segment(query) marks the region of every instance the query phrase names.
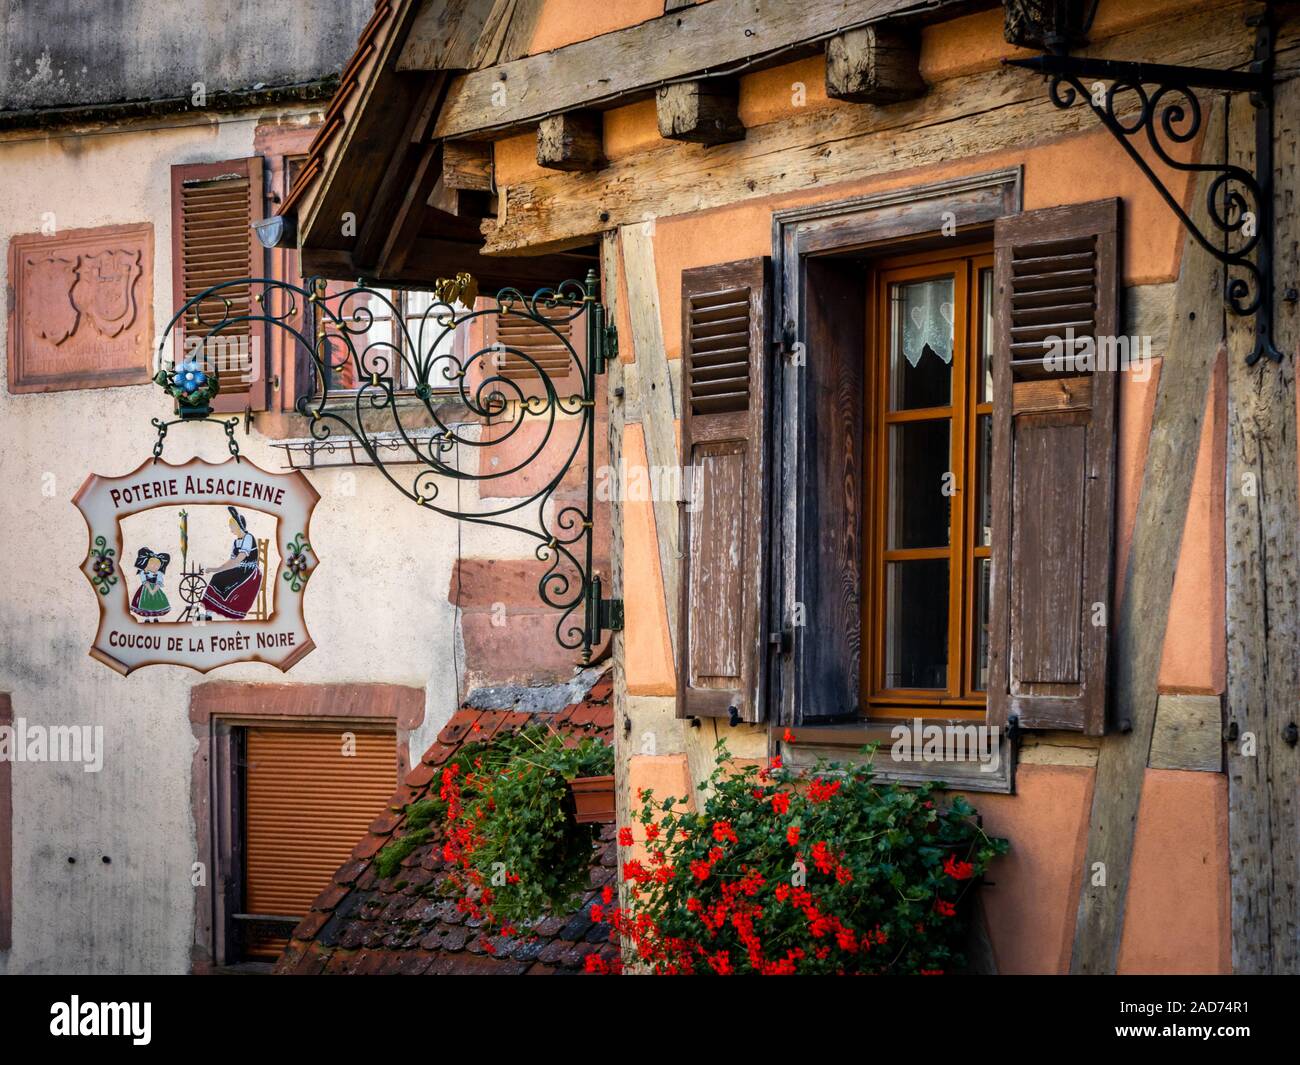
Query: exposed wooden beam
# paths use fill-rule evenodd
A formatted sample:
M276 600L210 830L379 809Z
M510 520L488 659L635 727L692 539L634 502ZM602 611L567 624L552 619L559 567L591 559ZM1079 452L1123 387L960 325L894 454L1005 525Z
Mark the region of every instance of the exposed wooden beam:
M508 186L501 220L484 222L487 253L538 252L581 240L613 226L733 204L761 197L810 190L1023 146L1098 128L1095 118L1087 109L1054 107L1040 79L1022 76L1012 68L994 68L938 82L919 98L883 109L838 106L800 109L782 119L747 128L745 139L704 153L671 142L612 161L598 173L552 174ZM1167 25L1148 26L1094 49L1101 58L1154 53L1163 46L1162 58L1172 63L1227 68L1249 62L1252 48L1243 34L1224 39L1221 10L1205 9L1183 16L1185 32L1170 40ZM1300 50L1300 19L1279 27L1279 48Z
M444 178L440 177L436 183L427 201L427 206L432 209L457 218L481 220L496 215L496 198L492 193L452 188L446 185Z
M711 145L744 139L745 130L738 113L738 87L734 79L711 79L680 82L661 87L656 91L656 111L659 133L663 138Z
M607 461L612 470L622 470L625 423L628 404L623 361L616 356L607 366L605 408L608 412ZM616 600L624 598L624 522L622 492L613 492L608 505L610 526L610 572L609 595ZM619 253L617 232L611 231L603 234L601 248L601 301L606 308L611 323L618 323L619 284ZM626 640L624 631L620 629L611 633L615 735L622 737L624 724L630 724L626 672ZM626 742L615 743L615 795L617 824L631 823L633 803L630 784L629 761L634 745ZM631 901L627 883L622 876L622 855L619 855L618 888L620 905L628 905ZM625 945L623 954L632 961L630 948Z
M926 87L919 70L919 45L914 35L889 27L868 26L832 37L827 41L825 82L827 95L834 99L885 105L916 97L924 93Z
M1162 694L1159 698L1148 766L1154 768L1218 773L1222 771L1223 743L1222 698L1216 695Z
M593 171L606 165L603 150L603 119L598 111L574 111L548 117L539 124L537 132L537 162L540 167L564 171Z
M746 61L752 70L818 51L825 35L886 19L947 17L972 7L968 0L806 0L801 4L756 4L751 0L711 0L619 30L542 53L462 75L453 82L437 125L436 136L447 138L480 137L525 129L551 113L593 106L607 106L650 95L660 84ZM399 64L401 69L430 69L427 60L407 50Z
M377 273L400 272L406 255L421 229L426 205L440 174L440 162L441 146L435 142L426 145L405 189L405 194L393 213L385 217L389 228L375 259L362 255L359 247L353 258L368 271L372 270Z
M1278 974L1300 972L1300 748L1289 731L1300 725L1295 696L1300 687L1300 576L1295 355L1300 348L1300 327L1295 314L1281 309L1274 316L1276 345L1284 357L1278 365L1264 358L1251 368L1244 363L1255 342L1254 318L1228 315L1228 422L1226 503L1227 743L1229 842L1233 973ZM1300 172L1300 132L1290 118L1275 122L1274 232L1263 231L1273 245L1276 284L1280 290L1300 272L1300 224L1291 202ZM1254 171L1255 116L1248 100L1231 97L1229 162ZM1300 105L1300 82L1291 79L1277 86L1276 116L1293 116Z
M317 275L336 280L354 281L361 275L372 285L429 289L437 279L452 276L463 270L475 275L482 293L490 294L504 286L517 286L528 290L554 285L558 279L582 276L597 260L590 255L562 253L540 256L483 256L478 244L436 237L419 236L411 245L400 268L383 273L362 271L347 251L327 249L305 249L303 253L303 273L307 276Z
M1223 266L1189 236L1185 239L1169 348L1179 353L1177 365L1160 374L1136 518L1130 544L1122 596L1114 620L1111 657L1114 673L1111 716L1121 730L1106 735L1100 744L1071 960L1071 973L1112 975L1116 971L1123 928L1137 821L1157 714L1158 682L1174 580L1188 510L1211 376L1222 344L1222 315L1210 311L1222 300ZM1223 108L1217 104L1208 117L1203 143L1211 153L1222 140ZM1203 230L1208 227L1207 191L1210 179L1203 176L1191 201L1196 205L1193 218Z
M383 155L384 167L361 167L356 169L379 171L378 185L368 202L361 200L365 208L352 207L363 221L351 254L356 262L373 265L384 251L399 212L409 208L414 183L424 178L430 155L437 148L427 140L430 125L445 86L446 75L436 74L428 78L410 108L401 134ZM350 176L350 180L367 180Z
M482 192L494 192L493 149L490 144L470 141L444 142L442 162L442 181L446 188Z

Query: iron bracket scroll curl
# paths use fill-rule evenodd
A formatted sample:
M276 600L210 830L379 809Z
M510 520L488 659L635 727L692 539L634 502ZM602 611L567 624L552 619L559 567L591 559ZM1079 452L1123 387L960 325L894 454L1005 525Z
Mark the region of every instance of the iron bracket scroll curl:
M1269 11L1250 20L1256 31L1253 59L1247 70L1225 70L1101 59L1058 53L1003 61L1047 76L1052 104L1066 110L1082 99L1147 178L1195 240L1227 268L1224 298L1233 315L1255 318L1255 345L1245 361L1251 366L1264 356L1277 363L1283 358L1273 338L1274 286L1272 251L1273 227L1273 100L1274 30ZM1204 112L1196 90L1247 94L1255 112L1255 173L1225 160L1221 163L1185 162L1170 151L1194 141L1203 128ZM1200 229L1132 142L1143 136L1159 163L1175 171L1214 174L1207 195L1211 232Z
M207 340L252 329L278 333L284 341L286 363L294 357L310 380L298 383L297 412L308 419L311 437L325 445L336 432L398 491L420 507L454 519L524 534L534 542L534 556L545 565L537 586L540 600L560 615L554 633L559 644L588 662L607 632L622 628L622 600L605 599L593 549L597 469L595 439L598 379L617 352L617 336L600 301L595 270L582 281L571 280L528 294L509 287L493 297L478 297L471 278L435 285L423 313L411 315L388 290L311 278L299 285L271 278L244 278L216 285L191 298L169 322L159 352L159 383L180 403L175 365L164 352L173 329L184 328L187 366L229 381L232 367L220 365L224 345ZM476 488L477 507L460 504L461 486ZM581 483L567 475L581 459L586 468Z

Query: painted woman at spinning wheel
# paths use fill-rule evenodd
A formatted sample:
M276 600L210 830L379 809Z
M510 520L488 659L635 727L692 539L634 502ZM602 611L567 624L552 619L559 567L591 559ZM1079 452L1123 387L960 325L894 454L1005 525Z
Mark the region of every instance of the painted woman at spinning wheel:
M263 576L258 560L257 540L248 532L246 519L233 507L228 507L230 515L229 524L234 540L229 561L212 572L201 605L208 616L237 620L243 620L255 600L262 584Z

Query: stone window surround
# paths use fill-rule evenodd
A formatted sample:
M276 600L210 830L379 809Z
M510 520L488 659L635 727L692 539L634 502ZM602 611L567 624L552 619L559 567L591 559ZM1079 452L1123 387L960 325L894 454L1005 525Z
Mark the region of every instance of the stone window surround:
M229 802L214 774L231 726L272 724L345 726L350 722L363 726L390 724L395 729L398 763L395 768L394 792L409 769L409 736L423 723L425 712L424 689L384 683L293 684L214 681L199 684L190 689L189 718L196 744L191 769L191 804L195 830L196 860L205 866L204 883L195 887L195 912L190 971L199 975L221 969L216 960L224 949L217 934L219 899L215 891L221 856L214 852L216 819L230 813Z

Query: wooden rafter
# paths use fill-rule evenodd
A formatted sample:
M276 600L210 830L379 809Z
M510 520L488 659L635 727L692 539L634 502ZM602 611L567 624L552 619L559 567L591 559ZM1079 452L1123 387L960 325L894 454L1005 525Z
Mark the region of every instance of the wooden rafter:
M797 5L755 4L750 0L714 0L547 52L461 75L453 82L435 132L441 138L498 137L534 126L546 116L574 109L608 106L650 96L661 84L686 78L730 73L733 65L752 70L821 50L825 39L846 29L885 20L948 18L974 6L966 0L812 0ZM402 70L429 69L414 41L402 57Z

